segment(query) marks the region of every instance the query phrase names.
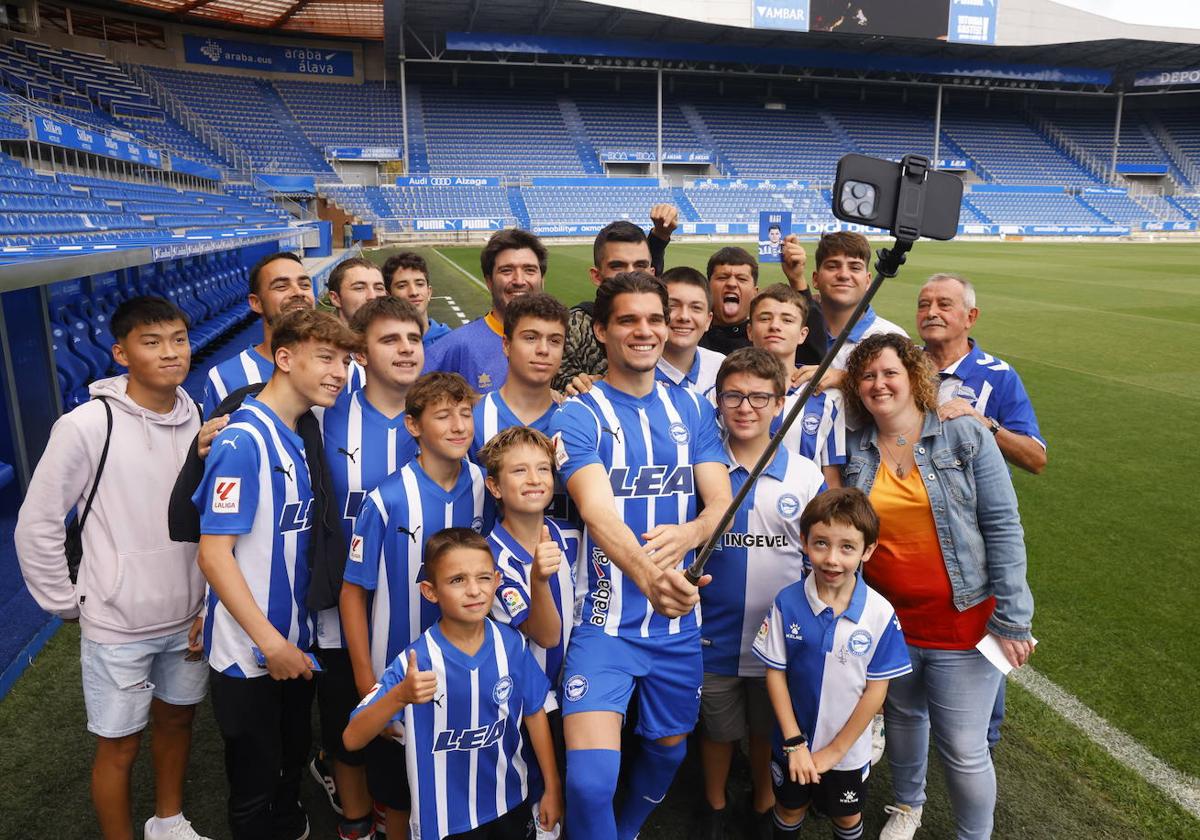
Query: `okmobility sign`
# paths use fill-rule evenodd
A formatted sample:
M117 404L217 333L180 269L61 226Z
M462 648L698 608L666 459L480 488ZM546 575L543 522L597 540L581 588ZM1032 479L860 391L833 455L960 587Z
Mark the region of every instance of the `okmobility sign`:
M313 47L286 46L198 36L184 34L185 61L190 64L250 69L262 72L298 74L302 75L350 77L354 76L354 55L353 51Z
M36 140L61 147L159 168L164 165L160 152L133 142L39 115L34 122Z

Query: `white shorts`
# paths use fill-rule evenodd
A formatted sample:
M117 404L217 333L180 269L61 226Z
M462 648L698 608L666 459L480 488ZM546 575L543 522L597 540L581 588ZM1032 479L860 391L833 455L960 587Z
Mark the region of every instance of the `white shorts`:
M206 694L209 666L203 658L193 661L186 661L188 630L182 630L172 635L123 644L100 644L84 637L81 641L82 682L89 731L101 737L118 738L142 731L149 721L150 705L153 697L172 705L196 705Z

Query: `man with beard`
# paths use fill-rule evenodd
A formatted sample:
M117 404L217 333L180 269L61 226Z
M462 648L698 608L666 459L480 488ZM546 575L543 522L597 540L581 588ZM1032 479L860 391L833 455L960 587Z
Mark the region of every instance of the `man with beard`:
M259 344L250 346L236 356L226 360L210 369L203 397L203 409L206 419L230 393L247 385L268 381L275 369L270 350L274 326L283 314L293 311L315 308L312 280L298 255L290 252L279 252L264 256L250 269L248 301L251 309L262 317L264 338Z
M501 386L507 377L508 360L503 350L503 325L507 305L517 296L543 291L547 259L547 249L533 233L515 228L499 231L492 236L481 253L481 270L492 299L492 308L486 315L454 330L428 349L425 372L442 371L460 373L472 388L483 395Z

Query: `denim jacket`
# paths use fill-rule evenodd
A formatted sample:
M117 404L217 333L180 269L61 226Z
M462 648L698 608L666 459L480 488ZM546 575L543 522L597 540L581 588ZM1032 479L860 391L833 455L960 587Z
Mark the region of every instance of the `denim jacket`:
M1001 638L1022 640L1030 638L1034 603L1026 578L1026 553L1016 497L1008 468L990 432L970 416L942 421L931 411L925 418L919 441L914 443L914 458L927 491L956 608L962 612L994 594L997 606L986 627ZM844 485L857 487L869 495L881 461L876 427L873 423L847 434L847 461L843 468Z

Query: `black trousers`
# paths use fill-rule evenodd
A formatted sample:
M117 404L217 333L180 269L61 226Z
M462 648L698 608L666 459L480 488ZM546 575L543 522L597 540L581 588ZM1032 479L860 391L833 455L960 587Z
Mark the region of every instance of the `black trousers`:
M314 681L299 679L278 681L266 676L249 679L232 677L210 670L210 690L215 716L224 744L225 769L229 788L228 817L233 840L293 840L303 832L305 816L299 804L299 789L311 742L311 708L314 692Z

